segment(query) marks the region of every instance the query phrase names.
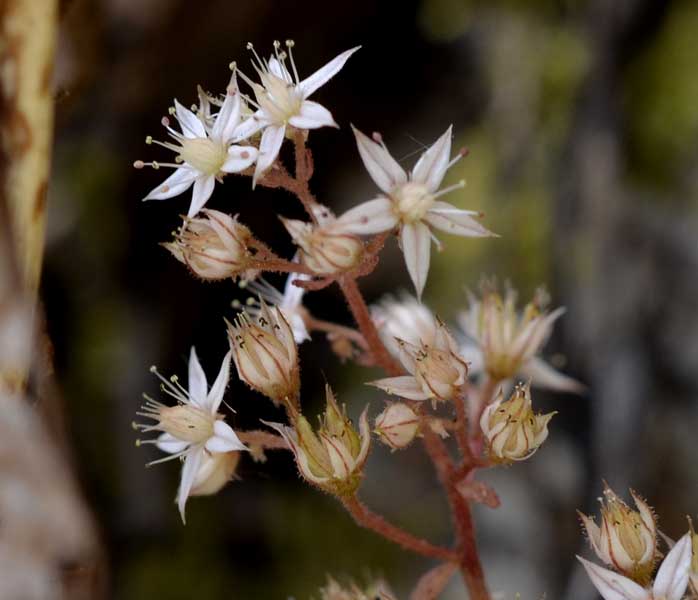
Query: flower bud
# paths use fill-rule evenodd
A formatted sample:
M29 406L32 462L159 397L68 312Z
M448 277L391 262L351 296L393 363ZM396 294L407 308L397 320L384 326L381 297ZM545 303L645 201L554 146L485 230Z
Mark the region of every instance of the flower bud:
M601 523L598 527L593 519L581 513L581 519L591 545L600 559L623 574L644 586L649 583L657 556L657 531L655 518L652 509L631 489L631 495L638 510L633 510L618 497L609 487L605 486L601 512Z
M404 403L396 402L389 405L375 420L375 432L383 442L394 450L405 448L413 441L417 434L419 427L419 417L410 406Z
M331 227L320 225L316 226L299 220L281 219L284 225L296 244L301 250L300 254L301 262L315 273L319 275L330 275L343 272L357 267L363 257L364 247L359 237L352 234L333 231Z
M370 383L390 394L398 395L411 400L422 400L431 399L432 403L450 400L457 396L467 377L467 364L458 351L457 345L443 323L437 319L436 320L430 344L423 341L418 346L403 339L395 338L400 352L399 357L404 367L412 375L380 379Z
M346 415L344 408L339 409L331 389L327 385L326 392L327 406L317 433L305 417L297 412L293 417L293 427L270 423L286 440L293 452L301 475L309 482L330 493L340 496L350 496L357 490L361 479L363 467L367 458L370 444L370 433L366 409L361 414L358 433Z
M505 402L501 388L494 402L486 407L480 419L480 426L485 436L490 458L493 462L506 463L524 460L532 456L548 436L547 424L555 413L549 413L545 415L533 413L530 392L530 382L524 385L518 384L509 399Z
M219 280L236 277L248 269L252 261L246 245L252 238L251 232L235 218L218 211L207 209L202 211L204 216L185 219L173 242L163 244L178 260L188 266L195 275L207 280Z
M300 387L297 349L292 329L279 307L270 307L262 300L261 305L254 321L246 312L239 313L234 323L228 323L228 335L239 377L251 387L270 398L277 404L284 402L295 404Z
M195 478L189 496L201 496L212 495L216 493L226 485L233 477L240 459L240 452L236 451L221 453L205 453L203 460Z

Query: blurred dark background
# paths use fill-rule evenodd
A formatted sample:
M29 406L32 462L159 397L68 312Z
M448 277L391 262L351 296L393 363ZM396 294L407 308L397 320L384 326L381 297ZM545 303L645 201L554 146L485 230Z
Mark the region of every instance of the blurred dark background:
M317 166L312 189L338 213L376 192L356 153L349 122L366 131L378 130L406 166L453 122L456 147L467 145L471 154L448 174L451 182L466 178L468 186L448 198L460 207L485 211L485 224L503 237L484 241L442 236L447 249L434 258L425 301L450 320L464 304L464 286L475 287L484 273L512 280L525 300L541 282L549 287L555 304L569 307L545 353L590 388L586 397L535 394L542 409L559 411L546 446L529 462L482 476L500 491L501 509L475 509L490 588L508 598L594 598L591 588L574 567L574 553L584 550L575 510L594 511L603 476L621 494L632 485L656 507L665 533L678 536L698 506L695 452L698 380L698 74L698 4L692 0L495 0L408 0L401 2L283 2L267 0L72 0L63 4L57 72L57 123L43 294L81 482L98 520L109 559L111 588L118 599L309 598L329 573L359 578L382 574L401 598L430 565L355 527L336 502L300 483L288 454L272 455L263 466L244 457L236 480L215 497L190 499L184 528L173 503L179 474L175 463L144 469L157 453L135 448L131 425L142 392L158 392L149 366L184 376L189 346L196 345L208 376L214 377L227 346L222 318L232 315L231 300L246 297L232 283L202 284L161 248L188 207L188 197L144 204L139 200L162 179L162 172L133 170L134 159L163 159L167 155L144 143L145 136L164 137L159 121L174 97L191 105L197 86L223 91L233 59L250 75L248 41L267 54L274 39L296 39L295 57L303 78L345 49L362 44L341 73L313 97L333 112L342 129L313 131L310 140ZM445 543L451 538L448 511L419 446L394 454L376 446L362 493L367 503L420 534ZM320 409L325 378L355 417L368 400L377 414L383 398L357 384L376 374L335 360L321 336L302 347L303 404L311 415ZM230 178L215 193L209 206L237 214L261 238L288 257L293 249L275 214L302 216L291 196L249 188L249 180ZM225 399L237 410L231 424L245 429L281 416L269 402L233 380ZM369 301L410 284L393 242L378 270L361 284ZM320 317L350 322L340 296L332 289L308 297L307 306ZM443 597L466 597L456 580Z

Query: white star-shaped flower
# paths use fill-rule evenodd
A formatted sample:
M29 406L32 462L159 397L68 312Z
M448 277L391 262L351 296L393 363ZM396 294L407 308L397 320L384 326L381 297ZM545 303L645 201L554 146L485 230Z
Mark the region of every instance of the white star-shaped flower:
M581 562L594 585L605 600L681 600L684 596L689 580L689 571L692 557L691 540L690 535L686 534L681 538L667 555L659 568L651 588L643 588L631 579L612 571L599 566L581 557L577 557Z
M163 123L174 142L160 142L148 137L146 143L155 143L175 152L177 156L174 163L168 163L135 161L134 165L137 169L148 165L154 168L167 167L174 168L175 172L147 195L144 200L172 198L186 191L193 185L192 199L188 213L189 218L195 216L207 202L213 192L216 180L226 173L237 173L251 166L257 158L258 151L256 147L236 145L245 138L238 133L241 109L241 98L233 75L224 100L215 117L210 114L210 106L205 96L200 93L202 104L198 116L176 100L173 115L179 124L181 133L172 128L167 117L163 118Z
M350 56L360 48L359 46L343 52L307 78L300 80L292 54L293 40L286 40L288 53L279 50L281 44L277 41L273 42L275 55L267 61L262 59L255 53L256 61L253 65L258 74L261 84L253 81L240 72L240 76L252 87L258 108L254 115L241 126L239 136L248 137L263 128L259 150L259 154L253 179L253 186L277 158L288 126L303 130L313 129L328 126L338 127L330 112L321 105L307 98L340 71ZM288 57L291 71L285 66ZM253 44L248 44L248 48L254 52Z
M157 431L162 432L156 439L140 441L139 443L152 443L171 456L149 463L153 464L176 458L183 458L180 484L176 499L183 522L185 521L185 504L202 469L206 468L207 458L216 454L247 449L230 426L225 423L222 415L217 412L229 379L230 364L232 355L230 351L224 357L219 374L209 391L207 380L194 348L192 346L189 363L188 390L184 389L175 376L168 380L152 369L163 382L162 389L177 400L177 406L167 406L146 396L146 402L139 415L156 421L153 425L133 424L136 428L143 432Z
M439 190L446 171L464 155L460 153L450 160L452 129L450 125L446 132L429 148L425 151L409 174L398 164L378 135L374 134L375 141L353 127L359 152L367 170L382 193L376 198L351 209L338 218L337 225L344 231L362 235L381 233L399 226L399 239L409 274L420 298L426 281L430 262L430 247L432 239L438 244L432 233L433 228L464 237L484 237L494 235L475 219L480 215L476 211L462 210L437 198L455 189L465 186L463 182Z

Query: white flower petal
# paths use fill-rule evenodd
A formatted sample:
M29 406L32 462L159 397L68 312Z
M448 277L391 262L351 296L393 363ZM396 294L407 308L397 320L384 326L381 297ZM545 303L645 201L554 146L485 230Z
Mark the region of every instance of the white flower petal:
M410 376L400 376L381 379L368 383L383 390L389 394L398 396L412 400L424 400L428 399L432 396L425 392L414 377Z
M592 582L604 599L605 600L652 600L649 592L631 580L621 575L599 566L578 556L577 557L584 567Z
M271 57L268 62L269 72L275 76L287 82L292 83L293 81L291 75L285 66L281 63L274 57Z
M585 386L576 380L558 371L540 357L533 357L526 363L522 367L519 374L524 379L531 379L534 386L555 391L567 392L581 394L586 390Z
M407 175L403 169L383 146L375 142L357 129L352 124L352 129L356 138L357 148L367 170L378 187L385 193L390 193L397 184L405 183L407 180Z
M368 235L391 230L397 225L398 220L392 209L392 202L387 198L382 196L377 198L363 203L347 211L336 220L334 227L338 227L341 231L361 235Z
M229 380L230 372L230 365L232 354L232 350L229 350L223 359L219 373L211 388L206 398L206 402L204 408L208 409L212 415L216 413L221 403L227 385Z
M263 128L268 125L268 121L263 117L263 113L261 111L257 111L253 116L240 123L233 133L233 135L230 141L233 143L237 143L254 135Z
M309 275L293 273L291 273L287 278L284 288L283 297L278 307L294 313L302 304L302 299L305 292L304 288L294 285L293 281L306 281L312 278Z
M185 107L175 99L175 115L181 127L183 135L187 138L203 138L207 137L205 128L201 120L191 111Z
M298 114L289 118L289 124L298 129L313 129L327 126L338 127L329 110L316 102L305 100L302 103Z
M417 182L425 184L431 193L436 192L440 186L448 167L450 159L452 131L452 126L449 126L445 133L429 148L422 154L412 171L411 180Z
M240 440L237 435L229 425L220 419L214 423L214 436L208 439L204 447L210 452L217 453L246 450L248 449Z
M406 265L410 276L415 286L417 295L420 300L425 285L429 269L431 236L429 229L425 224L418 222L403 225L400 231L400 239Z
M261 176L268 170L276 159L278 155L285 136L285 126L280 126L270 125L262 133L256 167L253 179L253 188Z
M256 160L258 155L258 151L255 147L249 146L242 146L232 145L228 150L228 156L225 162L221 168L221 171L228 173L237 173L251 166Z
M168 178L155 188L143 199L144 201L157 199L159 200L172 198L186 191L192 184L198 175L196 171L187 165L178 168Z
M240 94L233 82L231 82L229 89L221 108L216 117L211 132L211 138L226 143L233 138L235 131L239 124L241 105Z
M194 347L191 347L188 369L188 389L190 398L192 403L200 407L205 407L207 404L207 398L208 386L206 377L201 365Z
M161 450L170 454L175 454L183 451L189 446L189 442L179 440L170 434L165 432L158 436L156 446Z
M350 56L362 46L358 46L342 53L330 61L307 78L300 82L299 87L304 98L308 97L340 71Z
M431 209L429 209L425 216L425 220L431 225L436 228L447 233L468 237L489 237L495 235L484 227L479 221L473 218L479 214L474 211L462 210L446 202L436 201Z
M682 600L687 586L692 556L692 546L690 534L685 534L675 545L663 561L655 577L653 588L654 597L666 600Z
M177 494L177 503L182 520L186 525L185 512L185 505L198 472L204 457L204 451L202 447L195 447L186 456L182 467L180 485Z
M196 178L194 182L192 199L188 213L188 217L194 217L203 207L209 199L213 192L215 185L215 175L204 175Z

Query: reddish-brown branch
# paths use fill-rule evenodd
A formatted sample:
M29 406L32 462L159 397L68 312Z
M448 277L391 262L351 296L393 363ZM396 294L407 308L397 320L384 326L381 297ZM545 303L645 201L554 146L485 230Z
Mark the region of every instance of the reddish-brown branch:
M304 313L304 320L306 327L310 330L322 331L328 333L344 337L356 343L361 348L365 350L369 349L368 345L362 334L357 330L324 320L318 319L308 313Z
M403 371L386 349L371 318L370 313L356 282L354 278L347 276L342 276L338 282L356 322L373 356L375 363L383 368L390 376L400 375Z
M454 397L453 402L456 412L455 435L464 463L471 458L471 448L470 450L468 431L469 423L467 418L465 404L467 397L467 393L464 385L458 394Z
M406 549L421 555L451 562L458 562L458 557L452 550L435 545L423 539L417 537L386 521L383 517L373 512L364 505L356 496L341 499L343 505L359 526L369 529Z
M285 440L281 436L259 430L253 430L249 431L237 431L237 435L242 442L249 445L259 446L263 448L272 450L275 449L290 450L290 448Z

